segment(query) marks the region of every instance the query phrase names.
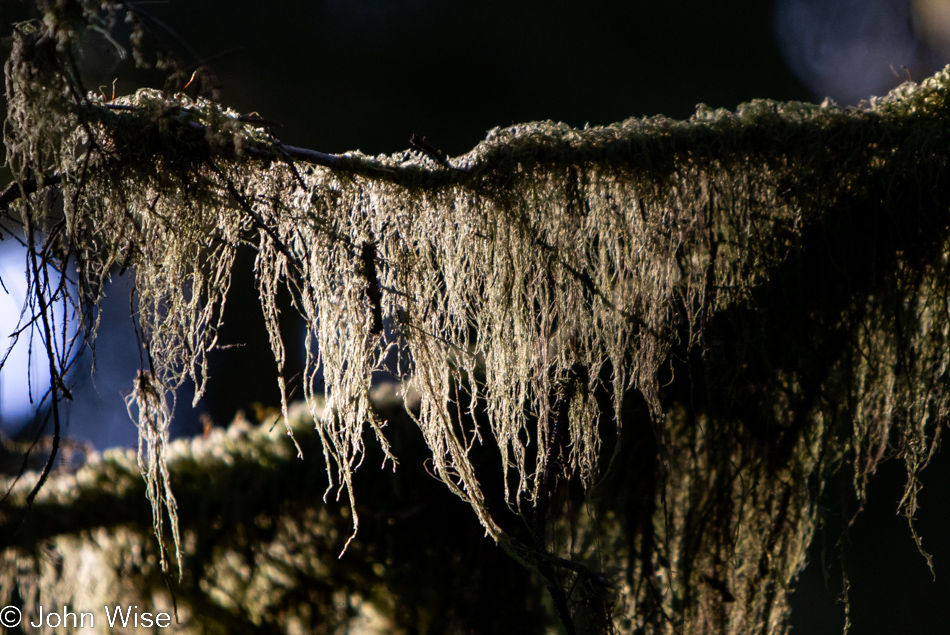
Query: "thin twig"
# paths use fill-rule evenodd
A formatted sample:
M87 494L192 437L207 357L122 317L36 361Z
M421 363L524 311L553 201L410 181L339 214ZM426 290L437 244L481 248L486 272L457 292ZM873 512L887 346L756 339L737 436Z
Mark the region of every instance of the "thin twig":
M212 162L208 161L209 166L224 182L225 186L229 193L241 207L252 219L255 226L259 229L263 230L272 240L280 253L288 259L291 265L295 267L300 272L303 268L299 259L292 254L271 226L264 222L264 221L257 212L255 212L245 197L238 192L230 178L224 175L218 167Z
M434 146L427 140L425 136L420 137L417 135L413 134L410 140L411 144L416 147L439 164L447 169L466 174L469 170L454 167L450 162L443 152Z
M36 258L34 226L31 211L27 209L24 214L28 237L30 261L33 276L33 284L37 292L36 297L40 305L40 313L47 343L46 350L48 360L51 386L50 391L54 430L50 454L38 481L26 499L27 505L31 506L35 497L47 479L55 463L60 441L60 422L58 389L63 384L58 372L53 346L52 331L49 321L49 309L39 277L39 265Z

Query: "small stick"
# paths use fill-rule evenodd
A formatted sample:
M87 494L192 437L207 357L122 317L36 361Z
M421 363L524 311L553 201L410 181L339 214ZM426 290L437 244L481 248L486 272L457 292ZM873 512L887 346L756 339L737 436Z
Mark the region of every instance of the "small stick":
M414 133L410 140L411 144L419 149L436 162L449 169L455 169L441 151L436 148L427 141L426 137L420 137Z

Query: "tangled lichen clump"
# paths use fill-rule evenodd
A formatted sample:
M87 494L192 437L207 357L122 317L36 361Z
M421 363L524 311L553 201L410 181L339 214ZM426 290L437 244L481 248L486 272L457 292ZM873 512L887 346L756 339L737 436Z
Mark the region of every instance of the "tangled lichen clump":
M602 473L605 443L624 464L619 440L646 421L649 434L636 433L639 467L650 487L627 487L630 499L602 498L631 520L623 563L632 628L781 632L786 588L802 564L825 479L843 464L852 466L858 497L896 428L909 476L905 508L912 516L919 472L948 413L946 150L947 72L860 109L756 101L732 112L701 109L687 122L654 118L580 130L545 121L495 130L473 151L450 162L426 149L373 158L354 153L334 158L280 144L258 121L202 99L147 90L113 101L81 92L69 70L69 32L56 20L19 29L7 70L9 109L5 140L18 183L17 213L30 228L53 218L43 206L51 186L62 190L64 228L49 230L65 262L75 258L92 304L113 266L133 268L144 358L136 407L153 504L176 514L161 462L174 390L190 377L200 399L237 248L250 243L258 252L255 270L275 360L283 371L284 347L278 326L277 291L287 287L308 327L304 395L316 405L318 370L326 381L326 414L315 418L332 483L353 500L353 472L364 456L367 426L392 461L383 424L368 398L372 375L398 347L406 386L420 395L415 420L431 452L431 471L472 507L489 535L548 580L563 619L569 606L564 591L595 579L594 568L558 558L547 520L560 478L591 488ZM498 447L504 504L532 521L533 546L513 534L485 486L487 467L474 459L483 445ZM636 417L628 414L631 399L646 406Z

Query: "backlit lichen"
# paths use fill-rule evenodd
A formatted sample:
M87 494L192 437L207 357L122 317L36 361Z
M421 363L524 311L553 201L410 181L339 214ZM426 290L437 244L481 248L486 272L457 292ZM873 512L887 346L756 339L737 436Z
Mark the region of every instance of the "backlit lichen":
M49 8L47 23L19 26L7 71L7 154L18 183L7 202L11 215L46 232L63 258L45 264L76 262L90 307L115 267L134 269L144 362L134 403L158 528L163 504L177 526L163 458L174 390L191 378L201 397L237 250L247 244L258 250L255 270L286 409L285 356L278 323L277 291L288 288L308 328L304 396L311 405L333 491L355 501L353 477L372 436L393 463L385 427L368 397L372 376L398 347L405 386L419 394L414 419L430 451L430 471L471 506L486 532L523 564L543 574L562 609L565 589L606 597L614 585L595 576L601 565L570 563L576 543L549 540L546 514L559 478L594 492L609 461L644 477L591 504L592 513L621 513L632 528L617 549L626 574L620 606L629 626L657 633L783 632L786 590L803 563L825 481L839 467L850 466L858 498L892 437L909 470L904 510L913 515L918 474L948 413L947 112L948 72L856 109L756 100L731 112L700 107L690 120L632 119L608 127L577 129L546 121L493 130L472 152L445 163L424 150L371 158L357 153L329 157L280 144L260 122L203 99L147 89L113 101L85 91L70 72L71 38L95 13L68 21L60 8ZM499 471L503 503L533 523L533 544L512 534L485 484L487 470ZM500 453L491 468L473 458L488 444ZM318 370L326 384L326 410L318 417ZM61 194L62 210L48 206L52 190ZM632 434L638 445L628 450L619 441Z

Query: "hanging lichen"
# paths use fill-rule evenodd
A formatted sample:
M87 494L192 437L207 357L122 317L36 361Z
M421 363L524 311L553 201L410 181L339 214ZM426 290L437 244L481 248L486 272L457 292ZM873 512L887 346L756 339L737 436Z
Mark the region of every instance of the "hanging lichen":
M620 440L645 420L650 434L636 437L646 485L629 486L630 500L607 497L633 528L618 552L626 573L619 604L631 627L658 633L783 632L786 589L804 561L823 485L836 468L851 466L858 498L894 431L909 474L904 510L913 515L918 474L935 447L935 432L948 415L947 111L947 72L859 109L756 101L731 112L702 108L686 123L658 117L581 130L545 121L495 130L470 153L449 161L430 148L374 158L354 153L335 157L280 144L260 120L178 92L145 89L113 101L84 90L72 70L75 35L90 24L106 30L91 2L46 8L47 21L18 27L7 68L7 153L17 181L2 201L28 226L43 226L66 262L76 262L90 307L114 267L135 270L137 311L145 355L136 398L143 462L160 538L164 504L177 540L175 506L163 460L170 400L185 380L193 380L200 399L237 249L246 244L257 249L256 277L287 411L276 293L286 287L308 327L304 396L311 405L334 491L354 500L353 474L366 452L367 427L393 464L383 422L368 399L371 377L400 348L405 386L420 396L414 419L431 453L430 470L473 509L485 530L515 558L545 577L565 625L585 612L579 605L596 597L610 624L612 582L597 577L604 564L557 541L557 518L548 523L559 480L593 488L611 456L624 463ZM532 542L515 537L484 485L487 469L500 470L506 507L534 522ZM53 231L42 201L51 187L61 192L63 228ZM497 447L501 463L490 467L474 458L485 444ZM327 410L317 417L318 370L325 381ZM605 507L589 526L612 523ZM646 406L631 420L629 399Z
M324 504L313 494L327 479L308 405L292 404L289 423L308 458L300 462L293 441L283 435L274 415L256 423L240 417L226 431L216 427L208 436L172 441L167 448L169 474L180 501L183 577L169 588L161 573L161 554L151 530L152 520L133 450L117 448L93 455L77 472L55 472L26 515L23 501L31 485L28 478L13 486L6 506L0 506L0 536L9 537L10 526L20 528L0 553L0 606L20 605L24 623L42 621L36 609L68 606L73 613L90 612L97 627L40 629L36 632L109 632L103 607L123 606L172 616L167 632L217 634L240 632L339 633L500 632L514 623L524 624L521 633L543 633L548 621L541 607L542 592L527 571L515 566L483 536L468 510L423 471L421 479L407 471L383 476L364 469L358 476L361 493L382 503L366 510L367 521L343 560L336 557L352 526L346 505ZM389 384L373 389L373 406L400 427L406 458L420 459L426 451ZM437 521L445 533L436 538L430 523ZM9 488L7 477L0 476L0 487Z

